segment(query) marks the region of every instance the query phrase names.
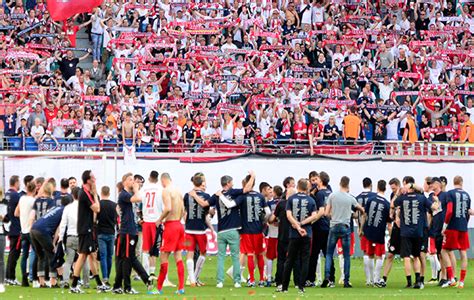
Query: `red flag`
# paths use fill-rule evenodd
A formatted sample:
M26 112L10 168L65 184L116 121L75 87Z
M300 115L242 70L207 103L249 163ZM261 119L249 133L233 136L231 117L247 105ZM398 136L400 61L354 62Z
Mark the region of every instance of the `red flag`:
M78 13L91 12L93 8L101 5L104 0L79 0L81 1L75 0L47 0L47 7L51 16L54 21L62 21L67 19L73 16Z

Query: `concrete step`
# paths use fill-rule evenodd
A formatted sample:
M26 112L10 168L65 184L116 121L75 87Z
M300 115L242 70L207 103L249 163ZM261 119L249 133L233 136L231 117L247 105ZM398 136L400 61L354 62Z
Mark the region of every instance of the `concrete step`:
M92 46L89 41L88 36L88 35L85 31L85 29L80 30L82 31L77 32L76 39L76 47L79 48L91 48ZM79 68L80 66L83 70L90 69L92 66L92 55L89 55L89 57L79 63ZM75 55L76 57L80 57L84 55L86 53L82 51L75 51Z

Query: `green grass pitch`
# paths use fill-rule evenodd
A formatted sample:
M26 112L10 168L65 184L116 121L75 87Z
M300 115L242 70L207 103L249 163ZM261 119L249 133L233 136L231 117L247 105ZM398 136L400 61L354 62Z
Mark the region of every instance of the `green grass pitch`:
M405 289L405 277L402 263L399 259L395 261L392 271L389 277L387 288L366 287L364 274L361 259L352 259L351 266L351 281L353 285L353 289L344 289L339 285L332 289L312 288L306 288L306 295L299 295L296 288L291 287L287 294L275 293L275 288L251 288L243 287L236 290L232 285L230 278L226 277L223 289L215 288L216 262L216 257L212 256L207 258L201 278L206 283L206 287L193 288L185 287L185 295L178 296L174 295L175 288L164 288L164 295L159 296L147 295L145 285L140 281L132 281L132 286L141 293L137 295L128 295L98 294L94 288L85 289L85 294L78 295L70 294L66 289L38 289L6 286L6 293L0 295L0 300L15 299L47 299L55 300L64 299L99 300L122 299L168 299L197 300L202 299L219 300L230 299L241 300L264 299L274 300L283 299L293 299L297 300L310 299L348 299L352 300L361 299L413 299L417 300L424 299L438 300L443 299L474 299L474 260L470 261L464 289L450 288L444 289L426 284L424 290ZM176 268L174 262L170 261L169 277L172 282L177 283ZM430 279L431 270L428 263L426 282ZM340 273L336 258L336 275L337 281ZM226 267L230 267L230 258L226 258ZM19 269L16 276L21 280ZM91 281L92 287L96 285Z

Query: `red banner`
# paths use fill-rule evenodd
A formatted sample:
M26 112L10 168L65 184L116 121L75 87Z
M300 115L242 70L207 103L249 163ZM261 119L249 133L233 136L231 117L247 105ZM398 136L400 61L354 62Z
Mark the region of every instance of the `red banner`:
M83 0L79 1L75 0L47 0L47 6L50 13L51 17L54 21L62 21L67 19L73 16L78 13L91 12L94 7L98 7L102 4L103 0Z

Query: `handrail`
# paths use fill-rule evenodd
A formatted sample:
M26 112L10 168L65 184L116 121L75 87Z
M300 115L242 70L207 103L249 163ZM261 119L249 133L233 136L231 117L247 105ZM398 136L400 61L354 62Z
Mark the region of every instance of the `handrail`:
M399 156L429 156L444 157L453 155L464 156L474 156L474 144L466 143L462 144L451 142L427 142L421 141L411 144L407 142L396 140L372 141L353 141L349 144L339 139L339 141L319 141L313 148L313 154L324 155L372 155ZM311 155L309 141L299 142L291 141L272 144L257 144L254 149L247 139L243 145L231 143L198 143L192 147L181 143L175 144L165 144L155 145L151 143L141 143L140 147L136 142L136 152L193 153L253 153L297 155ZM31 137L24 139L20 137L3 137L3 150L39 152L43 154L62 152L74 153L95 152L123 152L122 141L117 139L106 140L73 138L59 139L59 148L54 141L48 141L39 146ZM131 140L126 140L127 145L131 145Z

